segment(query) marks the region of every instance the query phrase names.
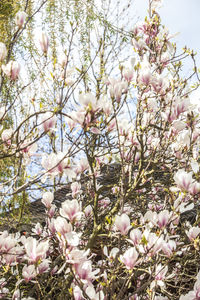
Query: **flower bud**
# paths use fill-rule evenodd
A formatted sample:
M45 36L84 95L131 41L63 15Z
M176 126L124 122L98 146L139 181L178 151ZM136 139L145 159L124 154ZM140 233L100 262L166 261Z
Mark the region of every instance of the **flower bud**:
M20 28L22 28L24 24L25 20L25 19L27 16L27 14L26 13L22 11L18 11L17 15L16 13L15 21L16 25Z
M3 61L5 58L7 54L7 50L5 44L0 42L0 61Z
M39 41L41 49L43 52L43 53L47 53L49 45L49 39L46 33L45 32L41 32L39 37Z

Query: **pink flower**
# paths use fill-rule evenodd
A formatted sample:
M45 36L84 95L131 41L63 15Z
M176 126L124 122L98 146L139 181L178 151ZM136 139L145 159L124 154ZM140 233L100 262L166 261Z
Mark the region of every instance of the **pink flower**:
M169 220L170 214L168 210L163 210L165 211L162 211L158 214L157 219L158 219L157 223L160 228L162 228L166 227L167 224Z
M39 264L37 270L39 274L41 274L45 273L49 271L49 260L45 259L44 261Z
M11 138L13 134L13 130L11 129L5 129L2 133L1 135L2 141L6 143L7 145L11 145Z
M179 169L181 170L178 170L174 176L175 183L176 183L179 188L185 191L188 191L191 185L194 181L192 177L192 172L188 173L183 170L184 169Z
M47 250L49 249L49 245L48 241L40 242L39 242L34 238L31 237L27 239L25 243L25 248L27 256L28 261L32 263L35 263L39 261L40 259L45 257L46 255Z
M25 21L25 19L27 16L27 14L25 12L21 11L20 11L16 14L15 21L16 25L20 28L22 28L23 25Z
M74 199L75 200L66 200L66 201L62 203L62 208L60 208L60 213L62 217L66 218L71 222L73 222L79 220L81 217L82 216L81 207L78 202L78 201Z
M74 300L83 300L84 299L83 294L80 288L78 287L80 286L76 286L73 288L73 292Z
M94 271L92 271L92 263L89 259L89 261L85 261L81 263L76 266L76 272L79 277L83 283L91 282L91 281L95 279L95 275L100 271L98 269Z
M116 228L120 231L122 235L126 235L131 227L130 224L130 220L128 216L129 215L123 214L120 216L116 216L115 223Z
M30 266L25 265L22 270L22 275L24 278L26 282L28 282L35 277L36 277L36 273L35 266L33 265L28 265Z
M196 195L196 194L200 193L200 183L199 183L195 181L196 182L193 182L190 186L189 191L192 195Z
M48 210L51 206L52 202L54 198L54 197L53 193L49 192L45 192L43 195L42 202L46 207Z
M186 233L187 235L190 240L191 241L192 241L198 236L200 232L200 228L198 227L193 227L188 230L190 231L186 231Z
M125 80L129 82L132 80L133 76L133 70L134 72L133 68L131 69L127 67L123 68L122 74Z
M176 245L175 241L171 240L167 242L164 241L162 244L162 251L169 257L174 253L172 252L176 249Z
M133 243L133 245L137 246L136 245L141 241L142 237L142 232L138 229L137 228L132 230L131 230L130 234L130 238Z
M49 39L46 33L44 32L40 32L39 37L39 41L41 49L43 52L44 53L46 54L48 50L49 44Z
M88 297L89 295L89 299L94 300L98 299L99 300L103 300L105 299L104 294L102 290L98 292L97 293L92 285L89 285L86 289L86 291L85 291L87 295Z
M12 80L14 81L18 78L20 70L20 66L18 62L14 61L8 61L10 62L6 65L2 65L2 69L3 71L6 75L8 77Z
M7 50L5 44L1 42L0 43L0 61L3 61L5 58L7 54Z
M120 257L120 260L124 263L127 269L133 269L133 268L137 263L138 256L138 252L136 251L135 247L134 247L127 249L123 256L122 254Z
M54 127L55 127L57 120L56 116L52 114L54 113L51 112L47 112L43 114L42 117L42 123L43 129L46 133L47 132Z
M88 205L85 209L84 211L85 215L86 218L92 216L92 211L93 213L92 206L90 205Z
M66 235L65 234L72 231L72 227L71 223L68 223L67 220L59 216L60 217L57 217L54 221L54 225L56 229L56 231L62 235Z
M77 182L74 182L71 184L72 196L74 198L81 194L82 192L81 188L81 184Z
M151 289L153 289L156 285L156 284L160 286L160 287L164 287L165 285L164 281L165 279L166 274L168 270L168 268L166 265L165 267L160 264L156 266L155 275L155 279L151 284Z

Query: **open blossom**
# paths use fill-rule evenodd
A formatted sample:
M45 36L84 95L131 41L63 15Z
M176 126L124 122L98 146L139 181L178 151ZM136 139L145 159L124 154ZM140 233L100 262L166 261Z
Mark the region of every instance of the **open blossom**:
M81 206L78 202L78 201L74 199L75 200L66 200L66 201L62 203L62 208L60 208L60 215L65 218L66 218L71 222L73 222L79 220L81 218L82 214L81 210Z
M198 227L193 227L188 230L190 231L186 231L186 233L188 237L190 240L191 241L195 239L199 234L200 232L200 228Z
M97 292L95 290L93 286L91 285L87 287L85 293L86 291L87 296L89 296L89 299L94 300L98 300L96 299L100 300L104 300L105 299L104 294L102 290Z
M42 123L43 129L46 133L47 132L53 128L55 127L57 120L56 116L54 114L50 112L47 112L43 114L42 117Z
M7 54L7 50L5 44L1 42L0 43L0 61L3 61L5 58Z
M43 242L39 242L34 238L31 237L27 239L25 243L25 248L27 256L28 261L31 263L35 263L41 259L41 258L45 258L47 250L49 249L49 244L48 240Z
M27 16L27 14L25 12L21 11L20 11L16 14L15 21L16 25L20 28L22 28L23 25L25 21L25 19Z
M119 230L122 235L126 235L131 227L130 224L130 220L128 216L129 215L123 214L120 216L116 216L115 223L116 229Z
M76 265L76 272L79 277L83 283L92 282L90 281L94 280L99 271L99 269L92 271L92 262L90 260L86 260L88 261L85 261Z
M176 248L176 242L174 240L170 240L167 242L163 241L162 246L162 250L165 254L166 255L169 257L173 254L173 250L174 252Z
M75 173L70 165L70 159L66 157L66 153L61 152L57 153L52 153L49 155L48 156L44 155L42 159L42 163L41 163L43 167L47 172L46 177L45 175L43 181L45 181L47 176L54 177L59 174L64 172L65 175L71 180L75 175Z
M14 61L11 60L7 65L2 65L2 69L6 76L12 80L14 81L18 79L19 74L20 70L20 66L18 62Z
M178 170L174 176L174 178L175 182L180 189L188 191L190 187L190 186L194 181L192 177L192 173L191 172L189 173L185 172L183 169L179 169L181 170Z
M56 229L56 231L60 234L64 236L67 233L72 231L72 227L71 223L68 223L67 220L59 216L54 220L54 225Z
M47 53L49 45L49 39L46 33L42 31L42 32L39 33L39 41L41 49L43 52L43 53Z
M36 270L34 265L32 264L28 266L26 265L24 266L22 270L22 275L24 278L26 282L28 282L32 279L36 277Z
M126 252L122 255L120 256L120 260L124 263L127 269L133 269L133 267L137 264L138 254L138 253L134 247L127 249Z
M93 111L95 111L99 109L100 105L97 100L95 96L91 93L83 93L79 95L79 103L86 108L88 108Z
M151 284L151 286L152 290L154 288L156 284L160 286L160 287L164 287L165 285L164 281L166 278L166 273L168 272L168 268L166 265L165 267L160 264L156 266L155 275L155 279Z

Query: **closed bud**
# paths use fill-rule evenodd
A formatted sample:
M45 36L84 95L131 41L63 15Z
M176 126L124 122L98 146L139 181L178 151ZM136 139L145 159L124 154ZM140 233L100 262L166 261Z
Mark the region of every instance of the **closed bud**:
M39 41L41 49L43 52L43 53L47 53L49 45L49 39L46 33L45 32L41 32L39 37Z
M15 21L16 25L20 28L22 28L24 24L25 20L27 16L27 14L25 12L21 11L20 11L16 14Z
M5 44L0 42L0 61L3 61L5 58L7 54L7 50Z

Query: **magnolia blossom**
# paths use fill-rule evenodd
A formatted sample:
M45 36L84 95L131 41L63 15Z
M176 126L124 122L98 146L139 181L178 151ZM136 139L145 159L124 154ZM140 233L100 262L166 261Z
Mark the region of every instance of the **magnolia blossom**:
M67 62L67 57L65 53L62 53L59 57L59 63L63 69L64 68L65 68L66 65L68 61Z
M104 300L105 299L104 294L102 290L98 292L97 293L92 285L91 285L87 287L85 293L86 291L86 293L89 298L89 299L94 300L98 300L96 299L100 300Z
M86 108L87 107L93 111L95 111L99 108L99 104L95 96L91 93L83 93L79 95L79 103Z
M198 236L200 232L200 228L198 227L193 227L188 230L190 231L186 231L186 233L187 235L190 240L191 241L192 241Z
M162 228L166 227L166 224L167 226L169 220L170 214L168 210L163 210L165 211L162 211L158 214L157 219L157 223L160 228Z
M164 281L166 276L167 271L168 273L168 268L166 265L165 267L160 264L156 266L155 275L155 279L151 284L151 289L153 289L154 288L156 284L160 286L160 287L164 287L165 285Z
M83 294L79 286L75 286L73 289L73 292L74 300L83 300L84 298L83 299Z
M42 200L42 202L46 207L47 208L49 209L50 208L53 201L54 197L53 193L49 192L45 192L43 195Z
M98 275L99 271L99 270L92 271L92 262L90 260L86 260L88 261L85 261L76 265L76 272L79 277L83 283L87 283L90 282L95 279L97 273Z
M175 173L174 178L175 182L180 189L188 191L190 187L190 186L194 181L192 177L192 172L188 173L186 172L182 169L179 170Z
M133 77L133 73L134 69L133 68L125 67L124 66L122 73L123 76L126 81L129 82L131 81Z
M195 195L199 193L200 193L200 183L199 183L195 181L196 182L193 182L190 186L189 190L190 194Z
M51 112L47 112L43 114L41 120L42 118L42 123L43 129L46 133L47 132L53 128L55 127L57 121L57 117Z
M109 256L108 254L108 250L106 246L104 246L103 251L104 255L107 256L110 260L114 260L118 253L119 253L119 249L115 247L111 249L110 254Z
M18 62L14 61L11 60L7 65L2 65L2 69L6 76L12 80L14 81L14 80L18 79L19 74L20 70L20 66Z
M7 50L5 44L1 42L0 43L0 61L3 61L5 58L7 54Z
M170 240L167 242L163 241L162 246L162 251L169 257L173 254L173 250L174 252L176 248L176 242L174 240Z
M11 138L13 134L13 130L11 129L5 129L2 133L1 135L2 141L6 143L8 145L12 144L11 143Z
M49 249L49 244L48 240L43 242L39 242L34 238L30 237L30 239L29 237L25 243L25 248L27 256L28 261L31 263L35 263L41 259L41 258L45 258L47 250Z
M108 81L109 87L110 85L109 89L111 98L115 98L115 100L119 103L121 99L122 93L126 93L127 91L128 86L128 82L125 80L117 80L113 78L109 78Z
M24 266L22 270L22 275L24 278L26 282L28 282L32 279L36 277L37 273L36 275L36 270L34 265L32 264L28 266L26 265Z
M152 9L159 8L162 4L163 0L153 0L151 4Z
M54 220L54 225L56 229L56 231L60 234L64 236L67 233L72 231L72 227L71 223L68 223L67 220L59 216Z
M115 222L115 226L117 230L119 230L122 235L126 235L131 227L130 224L130 220L128 216L129 215L123 214L120 216L116 216Z
M66 218L71 222L72 222L76 221L80 219L83 213L81 211L81 206L78 202L78 201L74 199L75 200L66 200L66 201L62 203L62 208L60 208L60 215L65 218Z
M58 154L52 153L51 154L47 156L43 156L42 161L42 163L41 163L44 169L46 169L47 173L42 180L45 181L47 176L49 176L53 178L57 175L64 172L65 175L71 180L75 175L75 173L70 165L70 159L66 157L66 153L60 152Z
M130 236L131 241L135 247L138 243L139 244L142 238L142 232L137 228L132 230L131 229Z
M20 11L16 14L15 18L15 22L16 24L19 28L23 28L22 27L25 21L25 19L27 16L27 14L25 12L21 11Z
M123 256L122 254L120 257L120 260L124 263L127 269L133 269L136 264L137 264L138 254L138 253L134 247L127 249Z
M17 242L16 239L10 236L9 236L7 232L3 232L0 236L0 253L6 253L10 251L10 250L14 248Z
M48 50L49 44L49 39L46 33L42 31L42 32L39 33L39 41L41 49L43 52L44 53L46 54Z
M86 218L92 216L92 211L93 213L92 207L93 206L89 205L84 209L84 213Z
M29 162L29 158L33 155L34 155L38 148L37 145L37 143L33 143L33 142L29 140L24 142L20 145L21 150L22 149L21 151L26 159L27 164Z

